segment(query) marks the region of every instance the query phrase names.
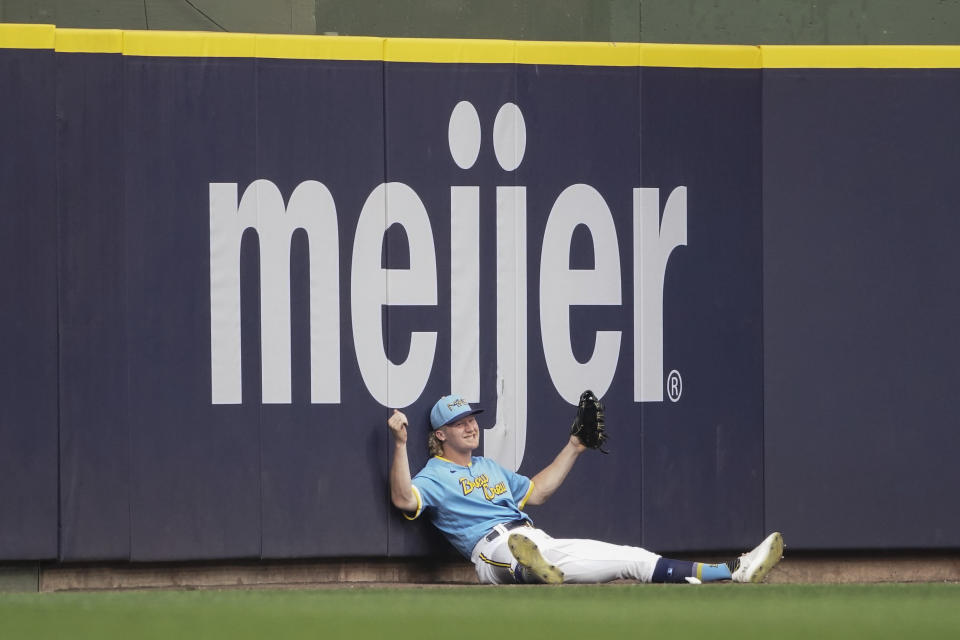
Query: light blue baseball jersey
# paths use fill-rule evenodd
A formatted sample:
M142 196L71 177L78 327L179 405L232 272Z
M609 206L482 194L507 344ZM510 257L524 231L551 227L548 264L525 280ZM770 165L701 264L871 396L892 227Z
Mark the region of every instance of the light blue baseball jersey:
M475 544L497 524L529 518L521 511L533 489L533 482L527 477L508 471L492 460L482 457L473 457L470 465L465 467L438 456L429 459L422 470L413 478L413 486L418 505L416 513L404 516L411 521L425 511L433 524L442 532L456 549L469 560Z

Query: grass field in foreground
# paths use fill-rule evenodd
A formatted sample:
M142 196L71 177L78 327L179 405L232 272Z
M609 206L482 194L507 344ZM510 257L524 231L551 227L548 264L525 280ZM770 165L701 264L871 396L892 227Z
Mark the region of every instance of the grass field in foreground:
M0 594L0 638L7 640L22 638L254 638L272 640L286 638L449 638L457 640L503 638L704 638L945 638L960 635L960 584L888 584L882 585L620 585L546 587L533 586L378 589L373 588L294 590L158 591L34 594Z

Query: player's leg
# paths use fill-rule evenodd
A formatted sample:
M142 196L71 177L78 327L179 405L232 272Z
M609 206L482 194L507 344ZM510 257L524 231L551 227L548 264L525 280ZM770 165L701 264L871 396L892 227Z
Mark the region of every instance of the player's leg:
M565 576L562 570L543 556L538 545L529 537L517 534L509 536L508 547L514 560L511 570L513 578L517 583L529 583L562 584L565 580Z
M554 539L540 529L530 529L517 534L527 537L533 544L533 550L526 549L527 558L517 558L523 564L538 563L542 566L553 566L563 573L563 582L580 583L608 582L617 579L633 579L645 582L663 582L694 583L732 579L738 582L760 582L782 557L782 538L779 533L772 534L752 551L742 556L734 563L709 564L669 559L638 547L618 545L592 540L566 539Z
M516 533L534 543L539 554L548 565L554 566L562 572L564 583L600 583L620 579L631 579L650 582L660 556L639 547L622 546L593 540L577 539L555 539L539 529L531 529Z
M783 555L784 546L782 536L779 532L774 532L752 550L729 562L717 564L709 564L660 558L652 576L652 582L706 582L720 580L731 580L735 582L760 583L779 562Z
M511 559L503 563L486 558L480 558L473 560L479 584L513 584L515 581L511 569Z
M752 550L729 562L717 564L709 564L660 558L652 576L652 582L693 582L697 583L721 580L731 580L735 582L761 583L767 575L779 562L783 555L783 540L780 532L774 532Z
M612 544L600 541L583 539L552 539L541 542L542 554L547 562L553 564L563 572L565 583L590 583L607 582L618 579L628 579L658 583L695 583L708 581L730 579L731 571L726 564L713 565L666 558L642 548Z
M539 580L531 575L526 575L521 572L515 572L517 562L512 553L508 543L508 533L506 529L502 529L493 539L483 538L477 545L473 551L471 559L475 567L478 580L481 584L509 584L531 582L546 582L546 580Z
M712 564L683 560L676 560L660 556L650 581L654 583L686 583L697 584L732 579L732 567L727 563Z

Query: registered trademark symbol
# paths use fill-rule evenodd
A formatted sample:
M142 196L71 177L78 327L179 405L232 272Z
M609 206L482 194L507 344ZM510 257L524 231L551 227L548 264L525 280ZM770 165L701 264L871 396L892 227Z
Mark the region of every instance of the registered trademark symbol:
M672 402L677 402L681 397L683 385L681 376L679 372L673 369L668 375L666 383L668 395Z

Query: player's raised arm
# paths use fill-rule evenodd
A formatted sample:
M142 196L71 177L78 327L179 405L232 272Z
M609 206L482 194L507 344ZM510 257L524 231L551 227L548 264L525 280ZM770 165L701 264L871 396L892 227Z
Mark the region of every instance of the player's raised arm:
M574 436L570 436L570 439L555 459L551 463L532 478L534 488L527 501L527 505L539 505L544 503L561 485L578 457L587 448Z
M571 428L571 433L568 443L551 464L532 478L534 486L533 490L526 504L536 505L543 504L560 486L580 454L588 448L597 449L607 453L602 448L607 438L605 427L604 407L601 401L589 390L585 390L581 396L578 404L576 417Z
M394 439L394 453L389 477L391 496L391 500L395 507L409 513L417 512L418 504L413 491L406 447L408 422L406 416L396 408L387 422Z

